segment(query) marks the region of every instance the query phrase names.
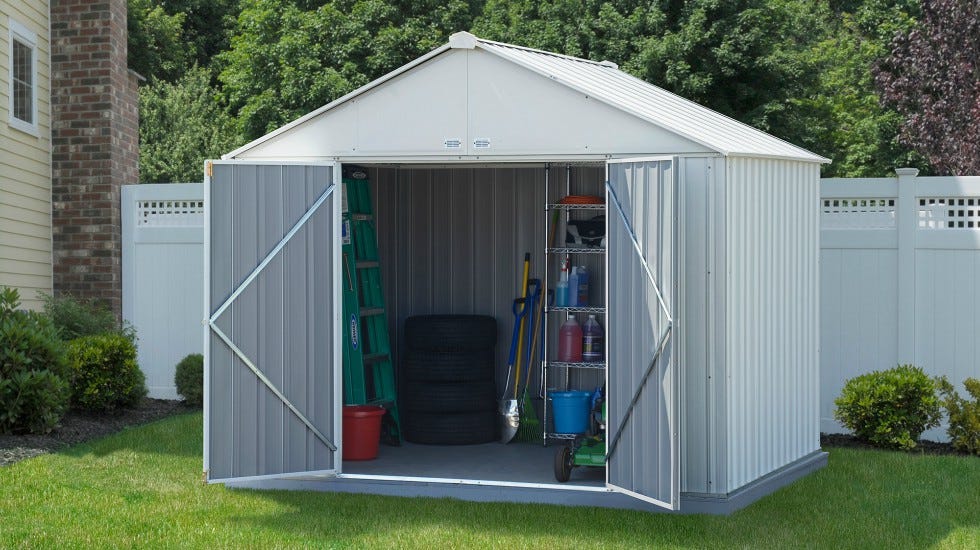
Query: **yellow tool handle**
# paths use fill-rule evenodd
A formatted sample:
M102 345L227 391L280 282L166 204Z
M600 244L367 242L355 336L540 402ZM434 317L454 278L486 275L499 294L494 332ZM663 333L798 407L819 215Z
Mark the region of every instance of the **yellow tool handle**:
M523 339L526 316L521 316L517 352L517 356L515 360L515 372L514 399L518 397L518 392L523 354ZM530 254L526 252L525 256L523 270L522 286L521 288L522 298L526 299L527 295L530 264ZM527 307L526 301L523 307Z

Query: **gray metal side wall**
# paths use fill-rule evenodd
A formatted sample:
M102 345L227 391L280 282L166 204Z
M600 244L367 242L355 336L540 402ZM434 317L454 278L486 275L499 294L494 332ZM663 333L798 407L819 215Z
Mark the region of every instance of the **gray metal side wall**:
M501 389L506 379L506 365L513 324L512 302L519 292L523 253L532 252L532 277L543 277L543 251L545 244L545 171L543 167L479 168L405 167L368 167L376 210L379 245L393 347L397 355L403 344L403 320L412 315L440 313L492 315L498 320L497 381ZM549 177L551 200L565 195L567 176L572 194L603 194L604 166L576 166L567 174L565 166L552 166ZM587 265L598 283L591 294L598 301L604 293L602 257L579 257L578 265ZM592 388L601 380L594 373L582 373L573 378L571 383ZM558 315L552 315L551 342L556 342ZM555 282L559 258L552 258L551 279ZM534 389L539 379L535 368Z
M673 333L650 377L644 382L643 377L651 364L667 321L651 283L610 195L607 229L609 283L607 336L608 374L607 427L610 439L607 472L609 482L618 487L659 500L675 509L679 506L679 473L678 456L679 409L677 400L678 368L678 329ZM676 297L675 221L677 213L674 175L677 168L672 161L610 164L609 181L616 194L672 315L681 314ZM615 436L621 430L623 434L617 449L612 447ZM639 395L631 415L626 417L637 390Z
M819 165L814 163L733 157L728 159L725 207L727 253L725 315L727 382L727 489L729 493L819 449L818 399L819 395L819 218Z
M334 212L340 193L334 193L247 289L232 304L216 323L272 382L327 438L335 437L334 368L334 295L334 259L339 240ZM335 468L334 454L248 369L214 333L209 340L210 395L209 400L209 480L330 469ZM210 190L210 292L209 315L214 312L259 263L331 183L332 167L214 164Z

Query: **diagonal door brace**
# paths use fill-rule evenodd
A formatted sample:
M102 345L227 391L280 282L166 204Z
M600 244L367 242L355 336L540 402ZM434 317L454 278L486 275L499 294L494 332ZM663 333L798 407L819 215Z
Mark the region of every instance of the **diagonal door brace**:
M209 329L220 338L228 347L285 406L290 409L307 428L332 451L337 451L336 445L332 442L300 411L292 403L231 340L216 324L217 320L231 304L254 280L316 212L336 188L336 184L330 184L314 203L277 244L215 311L208 320Z
M634 248L636 254L657 296L659 305L666 318L666 325L658 341L657 347L653 358L640 381L626 410L622 422L610 442L606 455L607 464L617 448L622 436L650 376L654 371L671 336L673 320L656 279L648 263L644 257L641 246L617 195L610 182L606 180L605 186L623 223Z

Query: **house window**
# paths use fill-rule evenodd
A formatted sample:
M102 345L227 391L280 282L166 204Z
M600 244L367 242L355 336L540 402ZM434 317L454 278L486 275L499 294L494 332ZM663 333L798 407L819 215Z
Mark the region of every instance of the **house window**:
M13 20L9 20L10 37L9 41L10 63L9 71L10 125L14 128L37 135L37 35L22 25Z

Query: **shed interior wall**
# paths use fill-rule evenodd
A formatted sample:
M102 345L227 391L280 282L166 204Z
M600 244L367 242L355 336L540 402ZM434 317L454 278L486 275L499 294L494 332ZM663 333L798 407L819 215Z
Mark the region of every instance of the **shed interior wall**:
M390 329L396 356L404 346L403 325L408 316L442 313L491 315L498 320L497 385L505 384L507 356L512 332L512 302L520 292L521 264L525 251L532 254L531 277L544 277L545 217L545 167L455 168L410 167L372 167L367 170L371 180ZM567 176L572 194L603 194L604 166L552 167L550 171L550 198L564 197ZM600 255L580 255L573 258L574 265L586 265L599 284L589 290L593 301L600 301L604 293L604 263ZM559 265L557 256L549 267L553 287ZM558 315L552 315L550 322L558 322ZM558 344L553 334L549 345Z

